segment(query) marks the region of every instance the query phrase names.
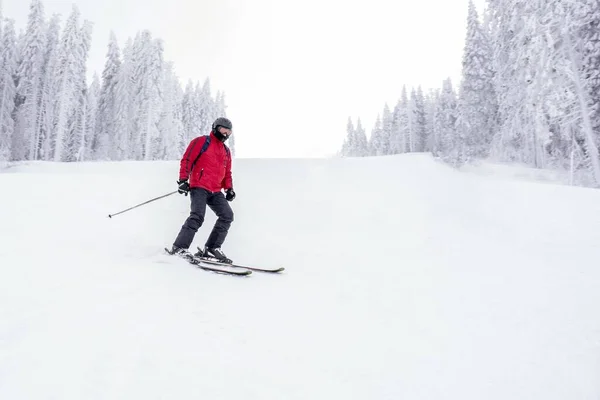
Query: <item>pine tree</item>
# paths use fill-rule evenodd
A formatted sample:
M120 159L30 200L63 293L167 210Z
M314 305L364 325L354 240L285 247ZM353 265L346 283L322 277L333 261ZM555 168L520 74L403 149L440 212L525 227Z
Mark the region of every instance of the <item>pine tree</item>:
M402 104L399 99L396 105L392 114L392 126L390 140L390 154L399 154L403 152L401 129L402 129Z
M581 44L582 58L581 67L582 75L586 82L586 86L589 96L589 105L592 112L591 118L594 131L600 137L600 3L596 0L581 0L575 2L573 15L577 22L578 35L581 39Z
M14 128L14 121L12 115L15 104L16 87L13 77L17 68L17 57L16 40L14 26L14 20L8 19L2 33L0 52L0 161L8 161L10 158Z
M493 158L511 161L521 161L521 154L523 130L518 121L519 110L524 103L524 96L521 88L524 84L519 76L519 71L524 66L519 64L524 57L519 57L520 45L518 40L523 22L521 18L522 14L522 0L488 0L490 27L492 34L493 63L492 67L495 73L494 84L499 106L496 120L497 130L493 140L494 144L490 152Z
M60 16L56 13L50 21L46 37L46 52L44 56L43 73L43 78L41 84L41 90L40 111L38 121L38 128L40 140L40 147L39 158L43 160L50 160L53 155L55 139L53 135L55 134L53 127L54 125L54 104L57 96L56 69L58 61L58 53L60 29Z
M2 39L3 31L2 22L4 21L3 10L2 0L0 0L0 42ZM13 23L12 21L13 25L14 25L14 20ZM13 29L14 31L14 28Z
M179 83L174 73L173 64L170 62L165 64L163 84L163 106L159 123L159 145L157 158L162 159L175 159L181 156L180 147L181 138L182 138L181 120L177 121L177 104L181 103Z
M94 143L96 143L98 133L96 129L99 112L99 108L98 106L101 88L100 78L95 72L90 86L87 91L85 115L86 115L83 126L85 139L84 144L85 147L84 152L86 160L94 159L95 155L93 148Z
M465 142L465 138L458 133L457 129L458 111L457 96L450 78L443 81L443 85L436 108L435 117L435 130L437 134L437 150L433 153L453 165L462 165Z
M17 73L17 94L15 102L17 110L16 125L13 137L12 157L16 160L29 159L37 159L39 147L39 132L36 128L39 115L39 108L41 93L41 83L43 75L43 66L46 40L44 13L44 7L40 0L32 0L30 6L27 27L22 40L22 48L19 52L21 58Z
M146 121L145 132L146 142L145 146L144 159L149 160L156 159L158 154L158 148L160 139L158 125L160 121L161 111L163 104L163 75L164 63L163 56L164 46L162 41L158 39L154 39L151 43L150 51L146 60L148 64L148 71L146 91L147 91L146 113L145 117Z
M580 40L578 48L581 52L579 70L581 71L582 85L582 90L586 91L585 95L590 112L590 129L588 141L595 143L597 149L600 151L600 3L596 0L580 0L573 3L573 12L570 13L575 21L576 33ZM588 169L595 175L596 185L600 186L600 171L597 171L600 167L596 161L592 159L598 152L594 151L590 152L586 145L586 158L590 160ZM570 59L576 55L572 53Z
M520 118L524 125L529 127L529 134L524 135L523 152L525 162L539 168L545 168L547 164L547 147L550 142L549 120L547 116L546 105L547 100L552 91L560 88L552 83L555 67L555 63L565 57L556 51L555 40L551 35L546 35L543 27L555 22L554 9L543 0L534 0L524 7L526 26L523 30L523 47L527 55L527 63L524 67L526 85L522 88L525 92L525 101Z
M88 115L87 110L87 91L86 76L87 72L86 63L91 43L92 29L92 23L89 21L84 21L82 26L77 33L77 45L73 50L75 54L73 58L74 64L74 110L68 121L68 128L65 146L65 150L64 161L82 161L86 159L85 150L87 146L86 143L88 139L86 129Z
M385 142L383 141L385 140L382 127L382 122L381 117L379 114L376 119L375 125L372 130L369 142L369 154L373 156L379 156L384 155Z
M148 127L148 119L142 115L142 110L147 111L144 103L148 104L147 91L145 88L147 79L147 75L145 59L149 58L144 54L148 52L151 46L151 37L148 31L138 32L134 38L131 50L131 81L132 85L131 92L132 97L131 102L132 130L128 145L129 151L125 159L140 160L144 159L144 143L145 145L144 127Z
M206 134L210 131L212 127L212 123L218 116L216 112L215 104L211 96L211 88L210 79L206 78L203 85L201 90L196 93L197 97L198 104L199 110L199 125L198 127L200 134Z
M226 116L225 95L222 91L217 91L215 102L215 112L217 116Z
M179 79L175 87L175 91L174 96L176 100L174 104L174 121L175 125L173 128L176 134L177 143L175 148L173 157L177 159L181 157L185 151L188 144L185 128L183 122L183 101L184 93L179 81ZM232 157L233 155L233 149L232 151Z
M207 133L207 127L209 127L208 121L209 117L207 107L208 109L208 104L204 101L203 89L198 81L194 87L194 91L193 98L195 115L194 116L194 125L192 135L192 137L202 135ZM208 82L204 82L204 87L210 90Z
M594 87L598 79L598 71L593 71L593 63L598 62L596 51L598 36L598 31L588 33L588 29L596 27L598 15L598 5L589 7L589 2L584 4L567 2L554 5L562 18L554 18L560 20L565 28L561 31L570 71L575 95L579 106L580 126L580 141L586 163L586 168L593 177L593 182L588 183L596 187L600 187L599 132L594 129L598 94L594 93L590 95L589 90ZM580 37L581 46L576 46L572 36ZM586 24L590 24L587 29L583 28ZM576 4L581 7L573 8Z
M186 143L190 141L194 136L194 130L195 132L197 110L196 103L194 100L194 86L193 81L189 80L186 85L183 97L182 106L182 122L185 134L184 139Z
M102 84L98 101L98 107L97 130L98 141L95 146L95 157L99 159L113 159L119 157L114 153L120 153L114 149L121 144L117 139L117 134L118 130L116 125L117 111L117 94L116 90L121 66L120 51L115 34L111 30L109 38L106 60L102 74Z
M355 135L355 129L352 121L349 116L347 123L346 134L346 138L342 146L341 157L350 157L355 156L355 150L356 144L354 143Z
M544 31L546 24L551 24L552 17L548 2L534 0L527 2L520 0L512 0L504 2L490 1L492 11L495 55L494 60L494 68L496 76L495 86L499 101L498 118L498 130L492 149L492 155L507 161L517 161L544 168L546 155L545 148L549 141L548 121L544 109L548 91L552 86L547 84L553 73L552 61L557 50L551 43L551 37L546 35Z
M67 21L65 26L59 47L58 60L56 71L56 77L58 92L55 104L55 134L54 161L62 161L67 157L65 149L70 141L71 129L71 121L74 115L76 107L79 106L78 102L79 98L76 93L77 89L77 78L78 74L75 50L79 43L79 33L78 20L80 15L77 7L73 6L72 12Z
M400 135L399 141L401 150L400 153L405 153L411 151L410 142L411 144L411 108L409 100L406 86L404 85L402 89L400 100L400 108L398 126L399 126L399 130L398 134Z
M356 151L355 155L359 157L365 157L369 155L368 142L365 130L362 125L361 119L358 117L356 128L354 132L355 133L355 137L354 141L355 145L355 151Z
M467 24L467 33L462 64L463 68L459 102L459 124L461 130L466 137L469 155L473 157L485 158L489 153L489 149L492 137L493 122L496 116L495 95L493 84L493 78L491 54L491 47L488 36L482 28L473 2L469 0Z
M215 105L215 118L220 117L227 117L225 101L225 96L224 92L218 91L216 96ZM235 147L236 139L236 135L232 134L228 141L228 147L230 148L231 156L235 158L236 150L236 145Z
M430 117L431 119L430 124L431 122L431 154L435 157L440 157L442 153L442 137L443 127L441 123L442 117L440 110L441 110L441 96L443 92L443 88L442 90L437 90L433 92L431 100L432 113Z
M134 107L135 133L132 145L133 158L137 160L150 160L154 158L158 139L158 124L160 117L160 111L162 107L162 91L163 46L161 41L152 39L150 32L146 30L137 35L134 41L133 50L134 69L133 73L134 91Z
M421 152L425 151L425 144L427 140L426 122L424 98L421 86L419 86L416 91L412 89L411 95L409 125L410 123L410 138L411 152Z
M113 160L121 160L128 159L133 153L131 149L135 126L133 97L135 88L133 81L134 62L133 55L133 43L131 39L128 39L123 49L123 59L118 72L115 85L114 136L114 142L110 142L107 133L98 131L98 136L96 150L97 154L105 154ZM100 150L104 145L111 150L108 151Z
M393 115L387 103L386 103L383 110L382 119L382 128L381 132L382 138L382 145L381 152L383 155L387 155L391 154L391 142L393 127Z
M426 125L425 123L426 138L425 147L424 151L433 153L436 139L434 126L435 120L435 112L437 101L439 97L439 89L430 89L428 93L425 97L424 104Z

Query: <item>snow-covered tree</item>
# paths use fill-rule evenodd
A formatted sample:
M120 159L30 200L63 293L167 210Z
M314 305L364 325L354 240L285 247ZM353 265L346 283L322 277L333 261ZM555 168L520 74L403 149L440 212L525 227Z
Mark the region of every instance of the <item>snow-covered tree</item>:
M458 109L457 102L457 96L450 78L444 80L442 89L440 93L435 113L436 150L434 154L455 165L462 163L462 155L464 151L465 139L457 130Z
M442 138L442 131L440 121L440 117L439 113L441 97L442 90L435 90L430 96L431 107L430 111L431 115L429 115L430 120L429 122L430 124L429 129L431 129L431 154L437 157L441 156Z
M16 124L13 137L12 156L14 160L31 159L37 159L40 142L39 132L36 128L38 119L43 75L43 68L46 40L46 27L43 5L40 0L32 0L30 6L27 27L22 39L22 49L18 52L21 56L17 73L17 93L15 103L17 108L16 119Z
M405 151L404 150L402 139L402 132L403 116L405 115L405 111L402 107L402 103L399 99L394 108L392 115L392 123L390 139L390 154L399 154Z
M94 159L95 155L93 150L93 146L96 141L97 132L96 128L97 126L98 112L99 108L98 106L101 88L100 78L97 73L94 73L91 85L87 90L85 104L86 105L85 112L85 119L82 120L83 124L82 129L83 129L84 145L84 152L86 160Z
M351 118L349 116L347 123L346 134L346 138L342 147L341 156L344 157L349 157L356 156L357 150L356 152L355 133L355 128Z
M78 37L77 46L73 51L78 55L74 58L75 64L75 90L74 94L75 108L72 116L69 121L69 128L66 145L64 161L82 161L87 159L85 152L88 140L93 140L94 132L89 132L89 138L86 130L87 120L90 116L87 110L87 90L86 77L87 71L86 64L91 44L92 28L92 23L89 21L84 21L82 26L78 32Z
M58 53L60 29L60 15L54 14L49 24L46 37L46 52L44 56L43 71L43 78L41 84L41 93L39 117L37 121L40 141L39 158L43 160L50 160L54 153L54 148L55 140L54 135L54 106L57 95L56 74L56 69L58 61Z
M382 120L379 114L376 119L375 125L372 129L369 142L369 154L373 156L378 156L385 155L384 151L386 146L385 141L384 133L382 127Z
M427 139L425 105L423 92L421 86L419 86L416 91L412 88L411 95L409 113L410 137L410 152L421 152L426 151L425 146Z
M488 155L493 133L493 122L496 116L496 98L493 83L492 58L491 46L486 32L482 29L476 9L472 1L469 1L467 24L467 32L462 64L462 81L459 96L459 116L458 123L467 140L470 156L483 158Z
M576 47L567 47L568 60L572 63L573 81L582 112L582 129L585 140L585 160L589 171L593 174L596 186L600 186L600 160L598 160L598 153L600 149L600 2L596 0L581 0L572 2L572 13L561 9L563 27L573 26L573 31L562 30L566 46L572 45ZM591 149L594 144L597 150ZM573 36L578 39L573 41Z
M511 0L506 2L489 0L495 53L494 64L499 105L498 131L493 148L495 155L506 160L516 160L543 168L550 162L555 165L565 164L565 153L571 153L571 166L576 155L583 154L583 166L596 176L596 182L600 184L600 167L597 154L597 137L593 123L594 97L589 95L589 86L594 73L586 74L583 70L584 48L588 42L593 43L594 34L585 38L581 28L594 19L589 12L577 13L584 0L557 2Z
M595 7L587 1L581 0L581 3L562 3L554 5L561 16L563 29L560 30L563 40L573 86L579 107L581 146L584 152L585 166L593 178L593 186L600 187L600 158L598 148L600 144L600 133L596 128L596 122L599 94L591 92L597 85L600 65L596 64L600 61L597 51L599 36L597 29L598 19L598 3ZM569 5L573 6L578 5L573 12ZM573 35L580 40L573 40ZM587 25L587 29L582 27Z
M179 158L182 156L189 142L187 141L185 128L183 122L183 101L184 93L179 80L177 80L174 95L175 99L173 111L174 115L173 119L175 124L172 128L175 132L175 136L177 139L176 147L173 149L170 157ZM232 157L233 155L233 149L232 151Z
M411 112L407 89L405 85L403 85L399 102L399 109L397 125L398 125L398 131L399 139L398 137L399 149L399 153L405 153L410 151L411 123Z
M163 57L164 47L162 40L154 39L151 44L151 51L147 53L148 73L148 81L145 89L147 92L147 97L145 106L147 110L145 117L146 119L146 126L143 130L145 131L146 141L144 159L149 160L155 159L159 156L158 145L160 141L160 133L158 127L160 120L164 99L163 86L163 79L164 61Z
M360 118L358 118L356 127L354 132L355 136L354 140L356 152L356 156L365 157L369 155L368 142L366 132L363 126Z
M9 160L11 151L14 128L14 121L12 115L15 104L16 87L13 77L17 68L17 57L16 40L14 26L14 20L8 19L2 33L0 49L0 161L5 161Z
M97 125L95 129L96 135L98 139L93 147L95 147L95 158L100 159L117 158L115 149L119 144L117 137L118 130L116 125L117 115L117 93L116 91L121 65L120 51L115 33L111 30L109 38L105 64L102 74L102 84L98 101L98 117L96 121Z
M574 31L581 40L576 44L581 54L581 71L585 84L589 98L589 106L592 112L590 117L592 122L593 129L597 136L600 136L600 2L597 0L581 0L573 2L573 9Z
M217 91L216 97L214 102L215 110L215 118L222 117L227 117L227 113L226 111L227 107L225 103L225 93L221 91ZM236 135L232 134L228 141L228 146L230 149L232 157L234 157L236 153Z
M194 85L192 80L188 80L184 92L182 103L182 123L184 128L185 136L185 141L191 140L195 124L196 110L195 112L196 105L194 101Z
M174 74L173 64L170 62L165 64L163 83L163 104L159 124L159 136L157 154L157 158L162 159L175 159L181 156L182 152L181 145L183 137L183 126L179 115L180 107L178 106L182 101L182 96L178 79Z
M435 124L435 112L437 104L439 97L439 89L430 89L425 97L425 111L426 127L425 125L426 136L425 151L433 153L436 140L434 124Z
M204 82L204 83L201 89L197 86L196 94L197 98L197 102L199 109L198 134L204 135L211 131L212 123L218 116L215 103L211 96L211 86L209 77Z
M354 138L354 129L355 131L354 125L350 116L347 122L346 133L346 137L342 146L340 155L343 157L350 157L352 154L353 143L352 142Z
M132 79L134 83L134 115L135 125L134 138L132 143L133 159L140 160L152 160L156 154L159 135L158 125L162 108L163 46L162 41L152 38L151 33L146 30L136 36L133 46L133 55L134 67Z
M59 45L55 78L57 87L57 97L54 104L55 109L54 114L55 119L53 136L55 141L53 157L54 161L62 161L64 153L64 145L66 140L68 140L68 121L72 116L77 105L75 98L76 85L75 83L76 69L74 59L75 56L72 51L77 45L78 37L78 22L79 14L76 8L74 7L63 32Z
M86 64L91 42L92 23L86 20L80 25L80 12L75 5L61 32L59 15L54 15L49 22L44 19L44 10L41 0L32 0L26 28L16 37L14 22L9 21L5 29L2 24L2 10L0 1L0 124L0 158L13 160L34 159L61 161L79 161L93 158L106 160L179 158L192 137L209 132L212 121L219 116L226 116L225 94L218 90L215 99L211 95L210 79L206 78L203 84L190 82L184 95L172 63L164 63L162 41L152 37L149 31L139 32L133 41L130 37L124 46L121 60L115 34L111 33L101 83L96 74L91 85L86 84ZM235 136L228 143L235 152Z
M430 151L456 166L471 159L489 157L506 161L514 161L541 168L570 169L572 183L600 186L600 4L597 0L570 0L550 2L543 0L488 0L482 24L472 1L469 5L460 90L456 93L449 79L444 82L441 89L431 89L425 98L420 88L412 89L409 102L405 89L392 114L390 142L385 141L385 118L378 118L370 139L370 155L388 154L384 147L389 144L389 152L395 154L406 151Z
M543 147L549 134L541 118L544 96L542 92L547 86L545 82L550 71L548 62L551 58L551 50L543 31L544 22L548 17L548 7L542 2L534 1L512 0L503 1L490 0L494 54L495 90L498 96L498 111L497 118L498 128L491 153L494 157L509 161L517 161L539 166L543 166Z
M393 130L393 115L387 103L386 103L383 110L382 117L382 129L381 131L383 148L381 150L383 155L387 155L391 154L390 146Z
M128 39L123 49L123 60L118 72L115 87L114 131L114 139L111 143L109 139L108 132L98 136L96 153L98 159L109 158L115 160L124 160L129 158L132 153L132 141L135 129L133 96L135 88L133 78L134 69L133 46L133 41Z

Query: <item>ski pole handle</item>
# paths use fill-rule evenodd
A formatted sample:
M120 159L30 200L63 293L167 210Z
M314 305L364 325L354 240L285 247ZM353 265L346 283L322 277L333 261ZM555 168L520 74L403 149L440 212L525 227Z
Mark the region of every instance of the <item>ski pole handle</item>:
M178 192L177 190L166 194L152 199L134 206L119 212L113 214L109 214L108 217L111 218L114 216L124 213L128 211L136 208L149 203L160 199L169 196Z

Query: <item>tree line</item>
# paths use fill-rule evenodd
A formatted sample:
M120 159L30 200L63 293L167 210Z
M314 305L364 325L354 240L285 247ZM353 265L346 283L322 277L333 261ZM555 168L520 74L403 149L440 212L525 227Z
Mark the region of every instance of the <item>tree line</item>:
M109 37L105 65L100 78L95 72L91 83L86 82L86 64L90 48L93 25L89 20L81 20L81 14L75 5L61 30L61 16L56 14L47 20L42 0L31 0L26 30L17 34L13 19L0 18L0 161L40 160L55 161L176 159L181 156L191 138L209 132L212 121L218 116L226 116L225 94L219 91L213 98L208 77L203 83L189 81L184 89L176 75L173 63L163 59L164 44L147 30L139 32L134 38L129 38L121 49L114 34ZM235 152L234 141L228 143Z
M535 167L570 171L572 183L595 187L600 186L600 5L597 0L488 0L482 19L471 1L468 8L466 36L463 55L461 80L457 88L449 78L442 82L441 87L424 92L420 87L410 89L404 88L392 109L386 103L368 137L359 118L355 124L350 117L347 124L347 135L340 152L342 156L373 156L417 152L428 152L453 165L462 165L473 160L482 159L521 163Z

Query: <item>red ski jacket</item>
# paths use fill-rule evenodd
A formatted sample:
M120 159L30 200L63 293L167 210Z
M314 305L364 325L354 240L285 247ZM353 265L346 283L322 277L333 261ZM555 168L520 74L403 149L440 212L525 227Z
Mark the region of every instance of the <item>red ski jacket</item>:
M211 131L210 136L211 140L205 152L198 158L205 141L205 136L201 136L194 139L190 142L180 162L180 180L189 179L190 188L203 188L212 192L217 192L223 189L227 189L232 188L231 161L230 153L225 144L216 138Z

